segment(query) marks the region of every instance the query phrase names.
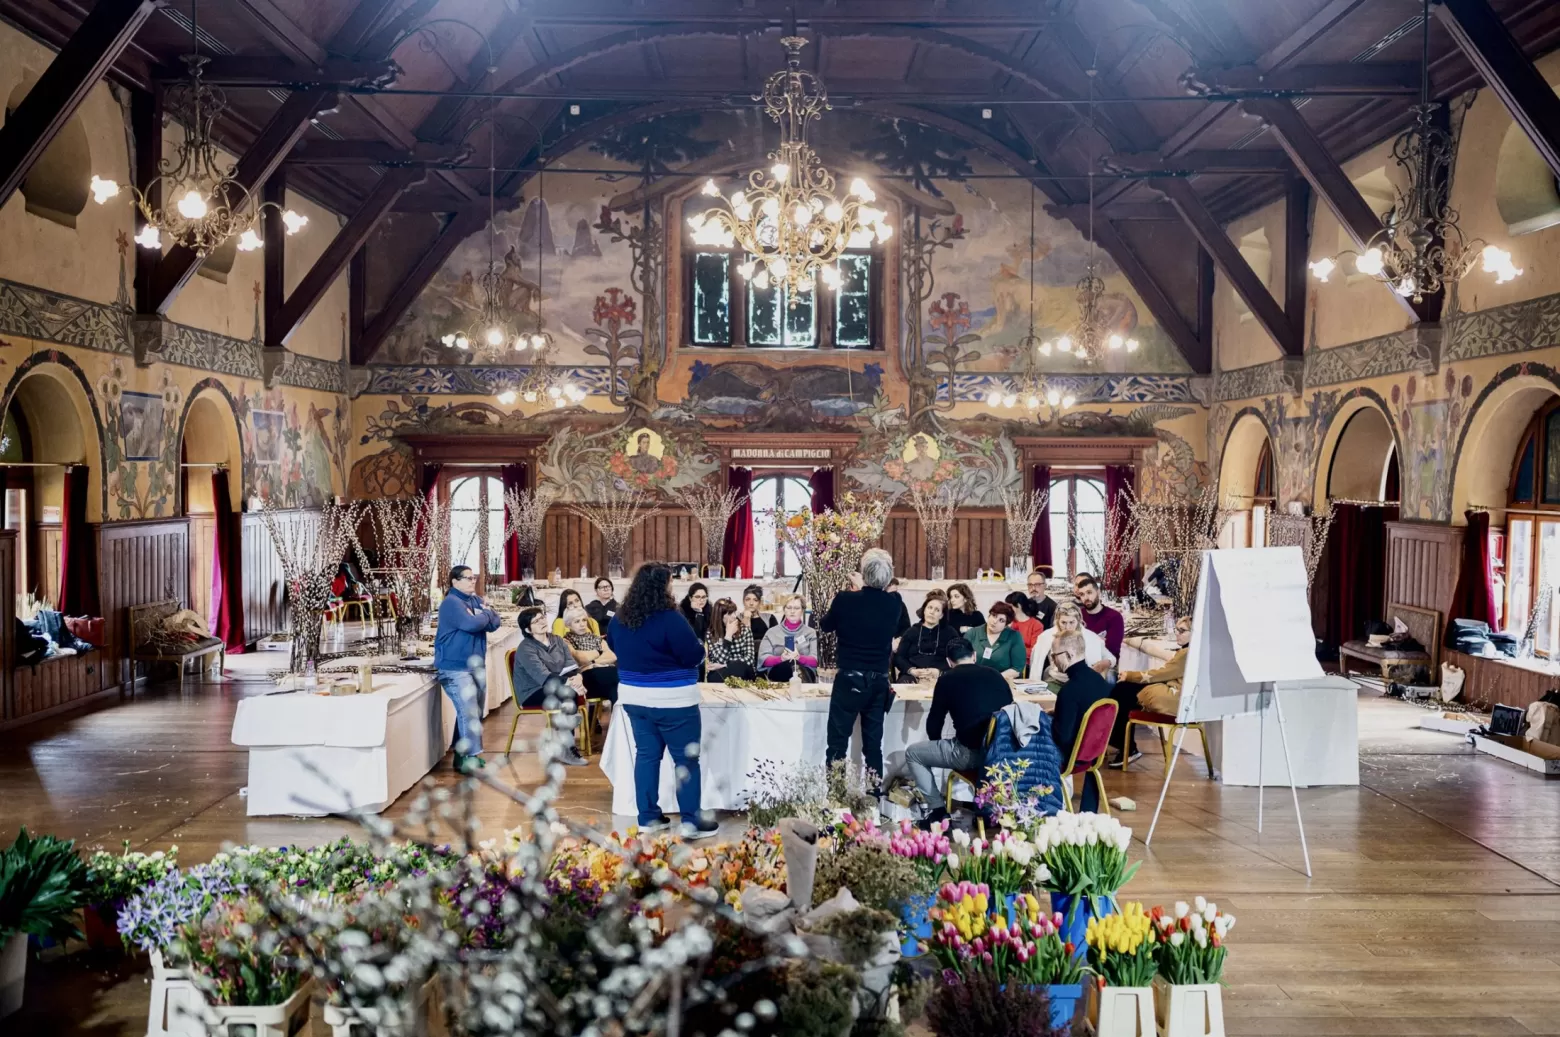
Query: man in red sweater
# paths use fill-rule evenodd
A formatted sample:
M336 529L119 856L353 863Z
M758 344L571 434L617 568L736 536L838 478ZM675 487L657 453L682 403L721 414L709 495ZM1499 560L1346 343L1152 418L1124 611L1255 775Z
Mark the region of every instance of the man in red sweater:
M1104 639L1107 650L1119 660L1124 636L1124 618L1120 612L1104 605L1101 599L1099 586L1093 576L1087 573L1080 573L1074 579L1075 597L1082 613L1083 626Z

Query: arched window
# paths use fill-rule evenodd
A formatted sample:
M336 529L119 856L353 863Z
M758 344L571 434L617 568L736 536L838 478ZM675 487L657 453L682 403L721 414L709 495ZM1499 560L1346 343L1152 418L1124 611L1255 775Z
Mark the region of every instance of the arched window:
M1497 572L1497 581L1504 580L1503 628L1521 637L1534 615L1541 620L1534 630L1534 650L1546 657L1560 648L1560 600L1555 593L1560 584L1560 398L1539 409L1520 438L1508 485L1505 544L1493 543L1492 558L1504 562L1504 573Z
M450 564L471 566L479 575L479 588L485 589L489 584L498 582L503 571L502 550L504 527L504 503L502 481L497 476L483 473L452 478L449 483L451 507L450 530ZM486 538L484 547L483 535L484 517Z
M778 522L785 515L811 506L812 496L807 478L789 475L771 475L753 479L751 495L755 529L754 573L743 575L751 577L770 573L779 576L800 574L800 564L795 552L784 544L778 534Z
M29 507L33 480L31 467L7 469L3 506L3 528L17 531L17 545L15 569L16 579L14 591L19 595L35 588L30 585L31 569L30 562L35 549L30 527ZM16 408L6 410L0 430L0 464L29 462L32 458L30 434L25 419ZM57 589L36 588L40 596L55 597Z
M1067 579L1079 572L1088 572L1099 576L1104 569L1105 511L1104 481L1100 478L1089 474L1074 474L1055 477L1051 480L1049 503L1054 576Z

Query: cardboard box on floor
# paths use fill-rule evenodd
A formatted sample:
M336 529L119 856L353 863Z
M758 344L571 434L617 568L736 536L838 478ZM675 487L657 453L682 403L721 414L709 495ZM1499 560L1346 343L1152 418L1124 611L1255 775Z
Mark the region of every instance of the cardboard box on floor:
M1560 746L1521 737L1475 735L1473 737L1475 747L1481 751L1550 777L1560 777Z

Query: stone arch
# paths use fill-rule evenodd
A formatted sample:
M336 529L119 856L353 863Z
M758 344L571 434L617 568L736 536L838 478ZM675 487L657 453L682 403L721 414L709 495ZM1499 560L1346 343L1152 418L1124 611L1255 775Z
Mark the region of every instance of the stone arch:
M1254 408L1247 407L1235 414L1227 431L1220 457L1217 486L1221 499L1251 500L1254 496L1257 469L1264 444L1276 456L1271 432L1262 414Z
M89 139L79 111L67 120L41 155L20 187L27 212L73 229L88 200L93 169ZM6 113L8 118L36 85L39 77L29 72L16 87L7 100Z
M1375 500L1376 490L1366 493L1340 490L1331 486L1336 471L1351 484L1364 485L1373 458L1380 462L1382 473L1389 457L1395 456L1402 465L1401 437L1386 401L1370 388L1352 389L1340 399L1320 444L1314 467L1315 475L1312 502L1314 508L1325 508L1329 496L1346 496ZM1350 451L1368 450L1381 446L1381 453L1356 459Z
M186 397L180 419L178 442L183 445L188 434L212 431L220 438L216 443L202 442L200 451L190 450L188 459L193 462L224 462L228 465L230 501L233 511L242 511L247 472L247 460L244 454L239 405L228 388L216 377L208 377L196 383ZM198 401L202 403L202 410L195 410ZM185 502L181 500L178 507L181 513Z
M1551 398L1560 394L1560 371L1540 363L1522 363L1509 366L1494 376L1476 398L1460 431L1453 459L1451 521L1461 523L1466 510L1473 505L1489 506L1499 515L1505 506L1512 463L1522 435L1536 410Z
M0 397L0 414L16 403L28 408L28 418L33 431L35 460L81 463L88 467L88 522L103 522L107 506L105 481L104 426L86 374L70 357L53 349L35 353L19 364Z

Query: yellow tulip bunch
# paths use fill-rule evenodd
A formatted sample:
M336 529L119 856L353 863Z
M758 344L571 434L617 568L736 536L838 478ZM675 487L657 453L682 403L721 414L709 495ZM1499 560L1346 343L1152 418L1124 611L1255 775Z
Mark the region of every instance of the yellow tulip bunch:
M1156 944L1152 921L1139 902L1123 904L1119 913L1088 921L1086 936L1090 963L1107 985L1129 987L1148 986L1156 970Z
M951 925L966 944L986 934L989 924L988 912L990 904L988 888L977 883L947 883L939 893L938 902L931 914L934 920L939 921L945 926Z

